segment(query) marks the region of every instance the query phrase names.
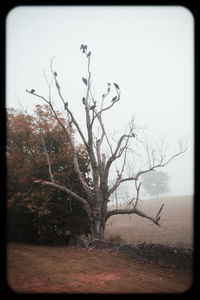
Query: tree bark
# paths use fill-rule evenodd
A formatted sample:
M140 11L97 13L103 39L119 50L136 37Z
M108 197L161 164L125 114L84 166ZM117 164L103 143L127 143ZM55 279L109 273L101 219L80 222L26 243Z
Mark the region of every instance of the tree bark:
M91 225L91 233L92 239L104 239L104 237L105 223L101 221L103 220L98 219L94 219L94 220Z

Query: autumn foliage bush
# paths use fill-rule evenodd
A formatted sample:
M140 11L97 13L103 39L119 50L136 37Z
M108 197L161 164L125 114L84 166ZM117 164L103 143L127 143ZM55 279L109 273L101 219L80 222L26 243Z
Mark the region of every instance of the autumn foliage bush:
M84 191L80 189L79 181L73 169L73 164L71 148L67 140L52 114L48 106L37 105L33 114L31 115L23 111L8 109L7 114L7 141L6 145L7 165L7 200L8 240L12 241L50 243L65 243L65 232L69 230L73 234L89 233L89 225L87 216L80 204L64 192L48 188L41 187L34 183L34 179L40 179L49 180L48 164L41 138L43 138L51 161L52 171L56 182L77 191L84 196ZM85 149L82 145L77 145L78 149L80 167L82 172L88 181L89 164Z

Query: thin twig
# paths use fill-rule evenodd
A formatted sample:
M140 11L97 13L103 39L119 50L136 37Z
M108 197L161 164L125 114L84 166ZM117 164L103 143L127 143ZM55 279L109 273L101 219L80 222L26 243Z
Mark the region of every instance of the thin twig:
M40 135L43 146L46 156L48 165L50 178L52 183L54 183L54 177L52 173L51 164L51 163L47 149L44 141L43 136L42 130L40 130Z
M138 202L139 198L139 194L141 185L141 183L140 181L138 188L137 185L137 181L135 181L136 189L137 192L136 199L134 207L134 211L136 209Z

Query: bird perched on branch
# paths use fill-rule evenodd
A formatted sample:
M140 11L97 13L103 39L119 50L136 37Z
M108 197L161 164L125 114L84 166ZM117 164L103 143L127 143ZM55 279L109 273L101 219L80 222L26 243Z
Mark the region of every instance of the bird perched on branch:
M131 133L132 137L136 138L135 137L135 134L133 133Z
M115 96L111 101L111 102L115 102L117 100L117 96Z
M94 106L93 104L90 108L90 110L94 110L96 106L96 101L94 101Z
M64 105L64 109L67 109L68 105L68 103L67 101Z
M83 52L84 54L87 49L87 45L85 45L81 44L80 50L82 50L82 54Z
M30 93L34 93L36 91L33 89L31 89Z
M96 106L97 105L92 105L90 108L90 110L94 110Z
M87 45L84 45L84 52L87 51Z
M82 80L87 87L87 79L86 78L82 78Z
M91 55L91 50L87 55L88 59Z
M85 98L84 96L82 99L83 104L85 104L86 99Z
M119 90L120 89L118 84L117 83L113 83L115 87L115 88Z
M54 76L57 77L57 72L54 72Z
M55 83L57 88L60 89L60 87L56 79L56 83Z

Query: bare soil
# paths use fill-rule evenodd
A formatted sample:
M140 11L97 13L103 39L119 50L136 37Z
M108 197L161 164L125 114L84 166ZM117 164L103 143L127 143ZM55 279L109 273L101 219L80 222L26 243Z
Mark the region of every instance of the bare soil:
M181 293L185 292L191 287L193 279L192 273L170 268L163 268L155 263L149 263L133 258L123 256L116 252L110 252L110 249L90 249L74 247L62 247L38 246L10 243L7 248L7 281L10 288L17 293L80 293L113 293L117 294L122 293Z

